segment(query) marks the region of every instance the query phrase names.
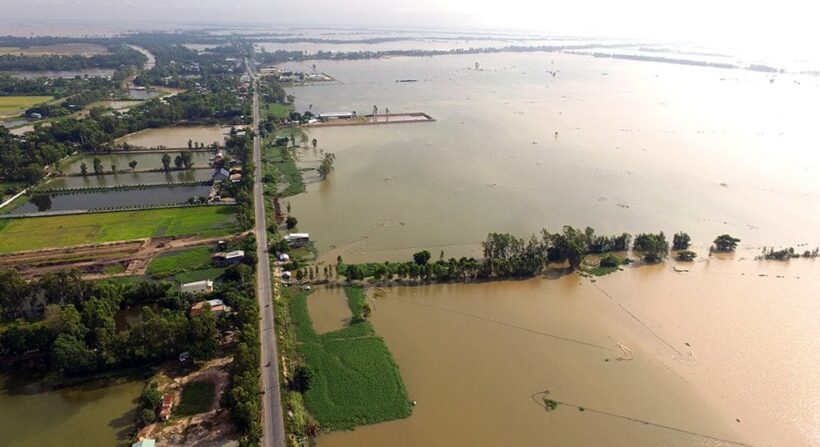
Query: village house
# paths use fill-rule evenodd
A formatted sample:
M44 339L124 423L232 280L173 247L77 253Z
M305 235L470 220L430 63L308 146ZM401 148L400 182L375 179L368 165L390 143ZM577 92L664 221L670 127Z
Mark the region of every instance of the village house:
M214 289L212 280L204 280L200 281L185 283L180 286L180 290L185 293L197 294L208 293L212 293Z
M241 263L244 259L245 254L243 250L238 250L225 253L221 252L215 253L212 257L212 262L217 266L228 266L237 264Z
M290 233L283 238L288 245L292 247L299 247L307 245L310 241L310 237L308 233Z
M172 394L166 394L163 398L158 415L159 421L166 421L170 419L172 409L174 400Z
M219 299L211 299L213 300L201 301L196 303L191 306L190 311L190 316L195 317L201 314L205 311L207 304L209 311L216 316L220 316L228 312L230 312L231 308L225 305L223 301Z
M131 447L155 447L157 442L153 439L142 439L132 444Z
M230 178L230 172L227 170L223 168L218 168L220 169L216 169L213 175L213 180L214 182L218 181L222 181L226 180Z

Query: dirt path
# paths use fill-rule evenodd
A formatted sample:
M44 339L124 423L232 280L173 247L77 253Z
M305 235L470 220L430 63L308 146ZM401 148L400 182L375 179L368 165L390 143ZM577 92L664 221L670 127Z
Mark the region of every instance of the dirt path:
M84 278L91 280L121 276L144 275L148 265L155 256L164 252L205 245L214 244L220 240L233 240L244 236L248 233L241 233L227 236L205 238L193 237L168 237L152 238L96 244L90 244L64 248L27 251L0 255L0 268L14 268L27 277L35 277L51 272L69 269L80 269L84 274ZM112 270L122 270L116 273L106 273L106 268L121 266Z

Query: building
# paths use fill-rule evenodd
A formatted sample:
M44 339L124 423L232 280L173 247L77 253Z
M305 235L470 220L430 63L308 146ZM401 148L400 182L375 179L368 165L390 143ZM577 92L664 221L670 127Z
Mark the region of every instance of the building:
M231 308L225 305L223 301L219 299L211 299L213 300L201 301L196 303L191 306L190 312L190 316L194 317L201 314L205 311L207 305L210 311L216 316L220 316L228 312L230 312Z
M223 168L218 168L220 169L216 169L213 175L213 181L222 181L227 180L230 176L230 172L227 170Z
M291 233L283 237L284 239L289 246L294 247L299 247L307 245L310 241L309 233Z
M142 439L132 444L131 447L155 447L157 442L153 439Z
M290 271L283 271L281 274L281 278L284 280L289 281L292 277L292 275Z
M351 119L355 117L355 112L337 112L333 113L322 113L318 115L318 119L322 121L328 121L344 119Z
M196 294L208 293L212 293L214 289L212 280L204 280L182 284L180 287L181 292Z
M281 262L288 262L290 261L290 257L287 253L283 253L278 256L278 260Z
M220 266L226 266L233 265L241 263L244 259L245 253L241 250L234 251L225 253L221 252L216 253L212 256L212 260L215 265Z
M172 407L173 407L173 394L166 394L163 398L160 408L158 416L160 421L166 421L170 419Z

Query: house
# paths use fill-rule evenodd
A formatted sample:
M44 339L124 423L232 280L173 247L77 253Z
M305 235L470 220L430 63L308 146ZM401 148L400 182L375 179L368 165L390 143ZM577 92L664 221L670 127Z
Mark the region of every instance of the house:
M42 114L34 112L33 112L29 114L29 117L32 119L42 119Z
M132 444L131 447L155 447L157 442L153 439L143 439Z
M226 266L233 265L241 263L244 259L245 253L241 250L234 251L225 253L222 252L216 253L212 256L212 260L215 265L220 266Z
M212 280L202 280L183 284L180 286L180 290L185 293L199 294L204 293L212 293L214 289Z
M163 397L158 416L160 421L166 421L170 419L172 407L173 407L173 394L167 394Z
M283 271L281 274L281 278L284 280L290 280L292 277L292 275L290 271Z
M213 181L223 181L229 178L231 173L227 170L223 168L218 168L220 169L216 169L213 175Z
M241 173L232 173L234 174L230 174L229 178L232 183L237 183L241 181L242 175Z
M306 245L310 242L310 238L308 233L290 233L283 238L289 246L294 247L300 247Z
M287 253L283 253L278 256L278 260L281 262L288 262L290 261L290 257Z
M207 305L210 311L216 316L220 316L225 313L230 312L231 308L225 305L223 301L219 299L211 299L213 300L201 301L196 303L191 306L190 312L190 316L194 317L201 314L205 311Z

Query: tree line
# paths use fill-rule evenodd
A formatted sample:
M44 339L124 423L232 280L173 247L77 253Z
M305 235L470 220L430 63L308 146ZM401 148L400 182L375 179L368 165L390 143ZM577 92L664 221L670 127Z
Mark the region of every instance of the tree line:
M321 281L323 273L325 281L342 276L348 281L369 279L382 280L402 279L432 281L459 281L533 277L544 272L551 265L558 265L570 272L583 267L588 255L596 255L597 267L612 269L631 261L614 254L630 250L644 262L650 264L663 262L670 254L670 245L664 232L655 233L598 235L590 226L582 230L565 225L560 232L552 233L545 229L525 239L508 233L490 233L482 244L483 258L479 259L465 257L445 259L443 250L438 260L431 262L431 253L426 250L414 254L412 261L375 263L346 264L338 257L336 266L325 266L323 272L316 266L304 267L295 262L284 267L296 270L296 280ZM678 261L693 261L697 254L689 250L691 239L687 233L679 232L673 236L672 249L676 251ZM711 250L721 252L732 252L741 240L725 233L717 237ZM280 244L273 248L280 250L284 247Z
M142 66L147 59L145 55L125 45L118 45L109 48L110 53L89 56L75 55L18 55L12 54L0 55L0 71L69 71L93 68L116 69L128 66Z

